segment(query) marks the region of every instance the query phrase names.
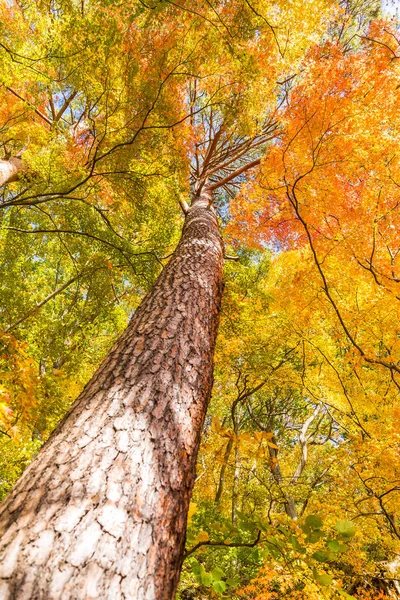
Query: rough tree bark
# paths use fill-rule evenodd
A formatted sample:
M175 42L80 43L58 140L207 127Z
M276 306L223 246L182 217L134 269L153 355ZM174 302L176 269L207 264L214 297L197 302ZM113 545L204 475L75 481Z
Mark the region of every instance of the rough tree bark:
M0 159L0 187L7 184L18 180L22 171L26 170L25 169L23 162L20 158L16 157L12 157L8 160Z
M24 474L0 510L0 599L5 600L49 600L90 599L171 600L174 596L180 572L185 535L187 509L194 480L196 458L201 430L212 387L213 356L221 299L223 250L216 218L209 206L209 196L204 191L189 207L180 243L171 259L133 317L128 327L69 412Z

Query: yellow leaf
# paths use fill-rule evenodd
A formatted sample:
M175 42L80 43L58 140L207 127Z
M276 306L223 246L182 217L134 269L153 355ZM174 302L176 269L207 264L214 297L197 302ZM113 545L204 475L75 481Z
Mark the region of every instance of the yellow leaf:
M279 450L279 447L275 444L271 442L267 442L267 445L272 448Z
M204 531L201 531L196 538L196 543L201 542L206 542L210 540L208 533Z
M212 422L212 428L218 435L221 431L221 426L220 421L217 417L213 417Z
M189 506L188 515L188 524L190 524L193 516L197 510L197 504L194 502L190 502Z

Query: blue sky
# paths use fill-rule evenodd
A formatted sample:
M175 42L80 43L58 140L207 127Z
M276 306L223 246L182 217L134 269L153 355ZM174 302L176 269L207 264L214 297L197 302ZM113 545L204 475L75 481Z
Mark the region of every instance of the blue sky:
M381 0L382 8L385 14L389 14L388 15L400 17L400 0Z

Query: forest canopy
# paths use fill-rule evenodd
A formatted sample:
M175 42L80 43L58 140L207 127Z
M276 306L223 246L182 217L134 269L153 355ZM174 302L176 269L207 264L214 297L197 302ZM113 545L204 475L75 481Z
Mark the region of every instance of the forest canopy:
M103 390L126 377L125 400L148 367L153 379L140 380L140 399L158 393L156 404L128 404L116 446L132 467L134 414L148 418L149 444L165 449L166 461L149 466L171 465L171 480L181 477L182 498L172 483L164 507L174 503L177 542L160 541L155 551L160 568L154 586L143 591L113 563L99 558L101 543L60 582L46 574L49 588L36 588L29 570L55 569L55 542L37 546L14 598L74 598L73 579L85 598L174 599L185 600L220 598L263 600L387 600L400 597L400 329L400 30L376 0L49 0L0 1L0 498L5 499L29 463L31 475L41 460L39 450L62 419L45 452L74 418L80 402L89 408L88 390ZM192 222L205 220L203 210L221 235L223 244L195 238L196 264L182 254ZM189 396L202 410L189 409L172 450L161 434L164 426L182 413L176 402ZM115 563L123 556L121 514L115 511L108 526L98 517L112 544ZM120 510L139 503L139 492L121 492L126 504L99 487L94 508L85 508L88 518L105 497ZM114 357L131 330L136 332L124 353L143 359L138 374ZM159 556L175 546L174 579ZM91 436L82 424L82 449L71 454L77 465ZM172 366L159 368L158 341ZM192 300L174 294L179 282L183 290L195 289ZM23 492L28 507L36 489L33 484ZM114 442L109 437L100 448L112 452ZM210 373L206 383L194 378L193 373ZM161 576L171 579L171 591L160 584ZM189 348L181 365L177 367L180 349ZM15 567L0 572L8 583ZM187 462L189 475L175 474ZM105 420L98 431L107 432L111 424ZM32 511L39 521L41 502ZM67 565L70 547L63 541ZM167 307L155 301L157 292Z

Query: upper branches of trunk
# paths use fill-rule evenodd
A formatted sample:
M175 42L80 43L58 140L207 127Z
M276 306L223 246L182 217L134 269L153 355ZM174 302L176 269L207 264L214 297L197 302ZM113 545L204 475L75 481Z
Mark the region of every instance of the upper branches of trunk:
M224 189L231 198L250 171L259 165L269 143L279 136L279 123L274 117L267 118L256 133L247 135L240 132L238 127L226 124L219 115L215 115L211 109L201 115L202 126L205 132L204 140L196 144L195 148L194 159L192 163L192 181L196 192L204 186L211 190Z

